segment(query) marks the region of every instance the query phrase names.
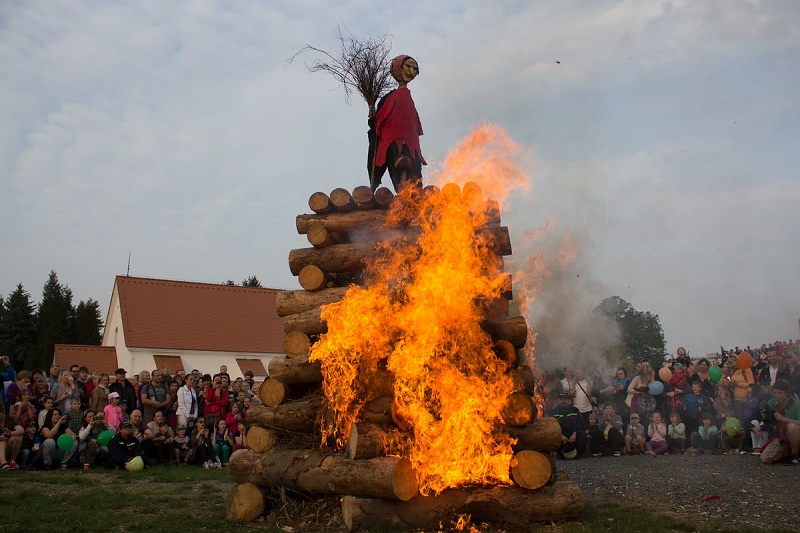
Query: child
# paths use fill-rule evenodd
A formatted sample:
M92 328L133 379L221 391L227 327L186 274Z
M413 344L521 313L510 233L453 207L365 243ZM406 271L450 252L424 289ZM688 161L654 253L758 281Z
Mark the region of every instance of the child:
M204 468L208 469L216 466L213 460L213 449L211 446L211 438L204 418L200 417L197 420L191 435L190 446L192 452L187 460L188 464L202 464Z
M687 433L690 434L702 426L702 417L704 413L712 413L714 408L712 399L702 392L702 384L698 381L692 382L692 393L688 395L684 398L684 403L686 410L687 418L686 423Z
M35 423L36 419L36 409L30 400L31 398L31 392L26 388L19 393L19 401L11 407L11 417L17 420L20 426L26 427L30 421Z
M186 460L189 454L190 450L189 444L190 440L186 433L186 427L182 424L177 426L176 430L176 434L173 438L173 453L176 464L183 464Z
M41 451L39 445L39 438L37 432L36 422L30 420L24 427L25 432L23 436L20 450L17 458L17 462L20 469L27 470L32 470L41 457Z
M684 395L687 391L687 378L684 373L682 364L676 362L673 366L673 377L669 380L670 392L666 393L669 398L669 403L671 411L681 411L684 407L683 399Z
M679 453L684 453L686 446L686 428L684 423L682 423L679 413L674 411L670 415L670 423L668 427L668 434L667 439L668 447L668 451L676 451Z
M634 413L630 415L630 423L625 438L625 446L627 454L640 453L645 449L645 428L640 422L640 417L638 414Z
M44 426L46 419L46 413L53 409L54 401L51 397L47 396L43 402L44 408L39 412L38 419L38 428L40 429Z
M249 445L247 441L245 422L239 421L237 426L237 434L234 438L235 445L234 443L233 451L241 449L250 449Z
M751 422L752 426L750 432L753 450L752 455L760 455L763 448L769 439L769 433L764 428L764 423L754 418Z
M71 410L66 415L68 428L77 436L82 427L84 413L81 407L82 403L80 397L77 396L72 398L70 402Z
M666 440L667 434L667 428L662 420L661 413L657 411L653 411L652 418L648 428L648 435L650 436L650 440L646 443L646 454L653 457L659 454L662 454L668 451L668 445Z
M233 438L229 431L228 432L226 421L222 418L220 418L217 423L216 431L214 433L212 437L212 445L216 459L215 462L223 467L226 467L234 442Z
M120 394L116 392L111 392L108 396L109 404L104 407L104 411L106 422L113 427L117 432L123 423L123 413L121 407L119 406L120 400Z
M588 420L588 427L586 430L587 437L591 446L587 447L587 453L590 449L592 452L591 456L598 457L602 454L596 453L594 449L597 445L592 446L591 439L598 434L598 415L594 412L590 412Z
M710 413L704 413L701 418L702 422L702 426L691 435L691 446L690 453L696 454L705 453L714 453L717 449L717 427L712 424L712 417Z

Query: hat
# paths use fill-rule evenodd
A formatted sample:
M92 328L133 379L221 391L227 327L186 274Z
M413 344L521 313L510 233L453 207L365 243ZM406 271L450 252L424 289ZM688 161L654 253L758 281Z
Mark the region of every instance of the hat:
M117 368L114 373L117 374L127 374L127 372L122 368Z
M182 424L180 424L176 427L176 431L185 430L186 428L186 426Z
M559 393L558 398L560 399L565 398L569 398L569 395L565 393Z
M754 419L750 421L754 430L763 426L763 422L762 422L758 420Z
M121 424L120 428L123 429L128 428L133 429L134 427L134 425L130 422L126 422L122 424Z
M121 397L119 393L115 392L111 392L108 396L108 399L119 398Z
M683 368L683 364L679 362L677 362L673 364L673 368L678 368L682 369Z
M641 417L636 413L632 413L630 416L631 419L635 418L638 419Z

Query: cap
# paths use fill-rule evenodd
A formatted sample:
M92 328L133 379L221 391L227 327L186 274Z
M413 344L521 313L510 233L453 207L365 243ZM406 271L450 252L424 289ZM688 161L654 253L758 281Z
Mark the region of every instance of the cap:
M114 373L117 374L127 374L127 372L122 368L117 368Z
M119 393L115 392L111 392L108 396L108 398L109 400L113 398L120 398L120 397Z
M633 412L630 416L631 419L635 418L638 419L640 418L638 414L634 413Z
M673 368L683 368L683 364L679 362L677 362L673 364Z
M176 431L185 430L186 428L186 426L182 424L181 424L176 427Z
M122 429L127 428L133 429L134 427L134 425L130 422L126 422L122 424L121 424L120 428Z
M559 393L558 398L560 399L565 398L569 398L569 395L565 393Z

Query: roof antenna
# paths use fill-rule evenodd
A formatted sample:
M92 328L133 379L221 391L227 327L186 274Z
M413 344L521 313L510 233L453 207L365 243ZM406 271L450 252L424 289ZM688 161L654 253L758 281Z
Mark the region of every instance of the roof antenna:
M127 267L126 277L129 277L130 273L131 252L131 250L129 250L129 251L129 255Z

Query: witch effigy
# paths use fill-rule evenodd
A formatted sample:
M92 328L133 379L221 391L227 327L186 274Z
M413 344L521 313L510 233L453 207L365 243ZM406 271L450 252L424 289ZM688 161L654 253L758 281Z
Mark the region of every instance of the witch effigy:
M422 166L427 164L421 153L419 138L424 132L410 91L407 86L420 73L416 60L406 54L393 58L390 67L391 76L398 82L398 87L384 96L379 102L374 116L369 119L369 148L367 166L369 174L370 185L373 191L378 188L387 169L395 189L398 192L402 184L409 182L421 187L422 175Z

